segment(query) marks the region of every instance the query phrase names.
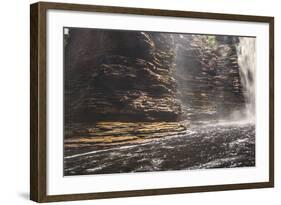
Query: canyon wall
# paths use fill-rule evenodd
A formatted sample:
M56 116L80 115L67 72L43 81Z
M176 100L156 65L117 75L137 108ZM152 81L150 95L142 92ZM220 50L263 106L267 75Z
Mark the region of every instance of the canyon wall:
M179 97L181 99L186 118L193 120L223 119L236 117L244 111L245 103L244 95L242 87L237 55L237 46L239 43L238 37L228 36L187 35L175 35L176 53L176 60L177 64L176 75Z
M121 121L172 121L210 119L215 119L232 115L233 112L238 111L245 105L244 97L241 85L237 60L236 47L239 38L223 36L189 35L149 32L84 29L70 29L69 35L65 35L65 47L64 88L65 122Z
M180 101L176 97L176 82L174 78L175 66L175 56L172 36L167 34L136 32L128 32L104 30L80 29L72 29L67 37L65 37L65 70L64 74L65 78L65 122L95 121L99 120L108 121L179 121L182 113Z

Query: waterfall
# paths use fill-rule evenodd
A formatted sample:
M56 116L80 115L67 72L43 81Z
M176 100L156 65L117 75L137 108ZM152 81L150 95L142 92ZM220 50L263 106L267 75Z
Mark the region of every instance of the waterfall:
M255 38L243 37L239 37L239 43L237 47L237 51L239 70L240 77L244 96L245 98L246 105L245 106L245 116L251 119L255 118L255 77L256 59L255 42Z

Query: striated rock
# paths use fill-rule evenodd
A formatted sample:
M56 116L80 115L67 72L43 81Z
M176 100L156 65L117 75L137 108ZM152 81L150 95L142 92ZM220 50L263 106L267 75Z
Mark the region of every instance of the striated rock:
M73 125L77 128L66 134L64 143L66 148L77 147L84 147L96 145L104 146L107 145L112 145L132 143L141 143L149 141L153 139L182 134L185 134L188 125L183 122L179 123L179 122L125 122L99 122L94 125L90 125L85 127L82 126L80 127Z
M94 121L105 120L128 121L179 121L182 113L180 101L176 100L176 82L173 74L175 70L173 42L172 36L167 34L140 32L129 32L85 29L71 29L67 42L65 52L65 122L71 122Z
M238 68L236 46L239 38L228 36L186 35L151 32L123 31L88 29L70 29L69 35L65 40L65 93L64 97L65 109L65 124L74 123L107 121L128 122L173 122L185 120L195 121L199 120L214 120L227 117L244 106L245 102Z
M176 73L176 77L178 86L178 96L183 103L186 117L191 120L201 120L225 118L229 116L235 111L243 110L242 107L245 106L245 100L243 95L238 66L236 49L237 37L223 36L191 35L180 35L175 37L175 41L177 46L176 57L177 66Z

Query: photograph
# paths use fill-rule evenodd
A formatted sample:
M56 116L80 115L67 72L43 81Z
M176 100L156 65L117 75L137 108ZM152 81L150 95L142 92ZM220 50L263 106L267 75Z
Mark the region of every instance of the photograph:
M269 16L233 13L208 12L187 10L150 8L47 2L38 2L30 5L30 199L37 202L49 202L162 195L247 189L270 188L274 186L274 16Z
M201 33L177 33L169 32L103 29L76 27L63 27L61 33L63 38L63 171L65 176L149 172L164 171L184 171L210 169L231 169L239 168L248 169L256 166L256 60L256 36L244 36Z

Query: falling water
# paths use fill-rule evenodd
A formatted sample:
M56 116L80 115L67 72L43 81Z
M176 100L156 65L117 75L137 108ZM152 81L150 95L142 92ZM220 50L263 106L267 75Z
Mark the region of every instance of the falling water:
M237 48L237 52L240 76L246 103L245 112L246 117L251 118L249 119L254 119L255 115L255 73L256 61L255 42L255 38L251 38L241 37L239 39L239 44Z

